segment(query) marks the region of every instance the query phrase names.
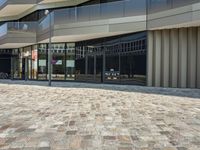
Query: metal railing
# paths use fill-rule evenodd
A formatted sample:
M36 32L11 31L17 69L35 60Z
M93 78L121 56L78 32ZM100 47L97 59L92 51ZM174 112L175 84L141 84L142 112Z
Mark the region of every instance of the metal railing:
M0 26L0 37L4 36L5 35L9 32L23 32L32 33L36 33L37 27L37 22L8 22Z
M200 0L148 0L148 13L151 13L149 14L157 12L171 9L180 7L193 4L195 3L199 3L200 1Z
M55 10L51 13L52 21L52 25L58 25L72 23L80 22L97 20L106 19L116 18L132 16L146 15L146 0L123 0L125 1L120 1L107 3L103 3L99 4L84 6L68 8ZM38 32L43 31L49 28L49 23L50 15L49 15L39 22Z
M7 0L0 0L0 6L1 6L5 3L6 3Z

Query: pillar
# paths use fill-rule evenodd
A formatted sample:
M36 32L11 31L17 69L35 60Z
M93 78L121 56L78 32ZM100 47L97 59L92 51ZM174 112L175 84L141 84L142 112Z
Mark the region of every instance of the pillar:
M147 51L147 86L153 86L153 31L149 31L148 34L147 39L148 41L147 46L148 44Z
M197 49L196 42L197 44L196 28L191 27L191 28L188 29L188 87L191 88L195 88L196 86L196 76L197 60Z
M181 88L186 88L187 86L187 39L188 41L187 34L187 28L183 28L179 29L179 71L178 82L178 86Z
M170 86L176 88L178 85L178 30L176 29L172 29L170 32Z
M161 86L161 31L157 30L159 31L155 31L154 34L154 78L155 76L154 81L154 86L159 87Z
M163 30L162 33L162 86L165 87L169 87L169 63L170 65L169 59L170 51L169 53L170 48L169 45L170 47L169 38L169 30Z

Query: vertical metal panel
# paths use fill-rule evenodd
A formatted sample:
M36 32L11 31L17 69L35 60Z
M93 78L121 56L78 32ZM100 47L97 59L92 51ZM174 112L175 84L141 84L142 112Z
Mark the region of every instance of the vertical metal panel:
M170 33L170 86L175 88L178 87L178 30L176 29L172 29Z
M154 64L154 74L155 72L154 79L154 86L159 87L161 86L161 31L155 31L154 34L154 61L155 59Z
M179 71L178 86L182 88L186 88L187 86L187 48L188 50L187 45L188 45L187 42L188 41L187 36L187 28L181 28L179 31Z
M197 43L197 88L200 88L200 27L198 27Z
M148 34L148 41L147 56L147 86L153 86L153 31L149 31Z
M170 59L170 51L169 53L170 47L169 48L170 44L169 35L169 30L163 30L162 33L162 86L165 87L169 87L169 67L170 61L169 63Z
M197 46L196 42L197 44L196 28L191 27L191 28L188 29L188 87L191 88L195 88L196 86L196 70L197 62L196 58L197 54Z

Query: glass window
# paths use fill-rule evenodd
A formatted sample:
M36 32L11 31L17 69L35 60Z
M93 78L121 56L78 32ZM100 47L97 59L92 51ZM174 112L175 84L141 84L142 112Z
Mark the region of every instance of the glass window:
M171 0L149 0L149 4L150 8L148 9L150 9L150 13L153 12L164 10L169 9L171 6Z
M67 43L66 56L66 80L74 80L75 78L75 43Z
M76 80L79 81L83 81L87 80L85 78L86 70L85 72L86 68L86 59L85 55L86 51L85 52L85 47L81 45L81 42L79 46L78 44L76 47L76 56L75 65L76 63L75 67L76 66L75 70L76 70L75 72L76 76Z
M117 52L116 54L115 49L109 48L106 49L105 64L106 64L105 69L105 82L119 82L120 80L120 69L119 65L120 63L119 56L119 52ZM123 51L124 51L126 46L125 45L124 43L122 46L123 47ZM112 47L114 46L109 46Z
M19 49L17 49L13 51L17 51L15 55L13 57L13 63L12 61L13 69L13 78L16 79L21 79L21 59L22 61L21 56Z
M52 80L65 80L65 44L63 43L61 44L52 44L52 50L51 48L52 52Z
M46 80L47 78L47 44L39 44L38 51L38 79L41 80Z
M38 69L38 54L37 45L33 45L35 46L32 46L32 51L31 58L32 56L32 61L31 65L32 65L31 69L32 69L31 73L32 75L32 79L37 79Z

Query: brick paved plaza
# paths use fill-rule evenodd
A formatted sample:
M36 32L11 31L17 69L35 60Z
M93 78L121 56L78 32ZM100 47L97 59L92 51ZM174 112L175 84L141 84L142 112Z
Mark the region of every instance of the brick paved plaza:
M32 150L37 149L42 150L46 150L50 149L55 150L200 150L200 90L178 89L168 89L128 86L92 84L76 83L54 83L54 87L50 88L46 86L46 82L1 81L0 88L0 149L5 150ZM35 85L22 85L25 84L37 84Z

